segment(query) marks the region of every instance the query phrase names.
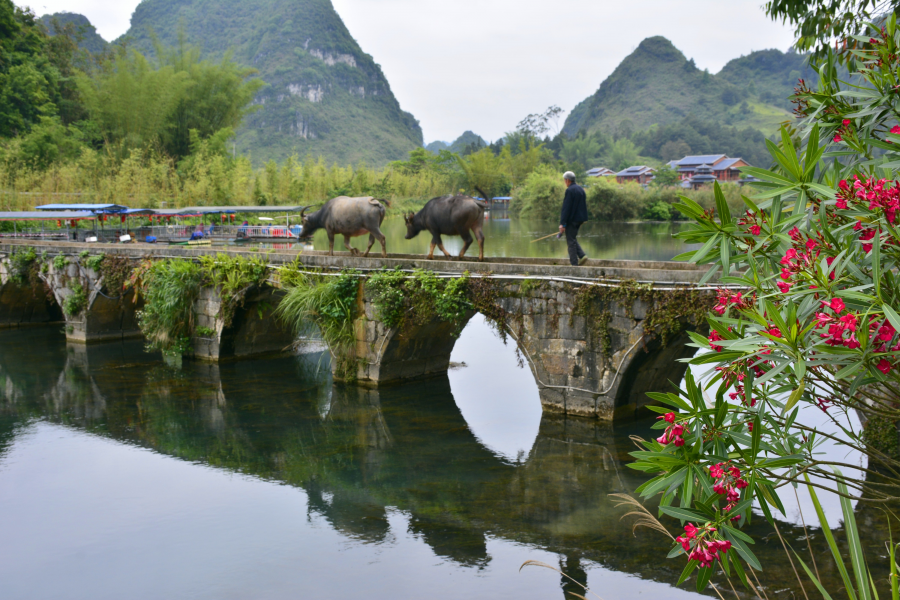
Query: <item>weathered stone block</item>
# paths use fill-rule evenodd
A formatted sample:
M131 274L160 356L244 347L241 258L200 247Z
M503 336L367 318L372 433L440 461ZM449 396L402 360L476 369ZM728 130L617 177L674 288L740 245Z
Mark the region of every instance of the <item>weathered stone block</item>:
M587 330L585 317L579 316L560 315L558 318L558 327L559 337L568 340L585 340L587 336Z

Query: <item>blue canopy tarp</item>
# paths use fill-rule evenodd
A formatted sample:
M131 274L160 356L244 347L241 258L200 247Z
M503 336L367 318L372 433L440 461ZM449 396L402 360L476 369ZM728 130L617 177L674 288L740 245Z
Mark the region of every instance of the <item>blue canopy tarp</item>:
M82 211L98 213L118 213L128 210L128 207L115 204L47 204L35 207L36 210L43 211Z

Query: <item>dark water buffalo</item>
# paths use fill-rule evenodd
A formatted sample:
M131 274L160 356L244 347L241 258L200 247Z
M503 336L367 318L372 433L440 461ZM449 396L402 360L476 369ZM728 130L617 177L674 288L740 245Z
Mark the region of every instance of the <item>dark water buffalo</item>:
M460 235L465 243L458 257L463 257L473 240L470 231L474 233L479 245L479 261L484 259L484 235L482 231L484 214L487 203L465 195L447 195L432 199L417 213L408 213L405 217L407 228L406 239L413 239L421 230L428 230L432 235L432 239L428 259L432 259L436 245L447 257L451 256L443 247L441 235Z
M385 235L379 230L385 216L385 208L380 201L372 197L352 197L340 196L329 200L320 210L305 216L306 207L301 211L302 227L301 238L309 238L319 229L326 229L329 241L329 254L333 255L335 234L343 235L345 247L355 256L360 254L358 250L350 246L350 237L369 234L369 243L364 256L368 255L376 239L381 243L383 257L387 257Z

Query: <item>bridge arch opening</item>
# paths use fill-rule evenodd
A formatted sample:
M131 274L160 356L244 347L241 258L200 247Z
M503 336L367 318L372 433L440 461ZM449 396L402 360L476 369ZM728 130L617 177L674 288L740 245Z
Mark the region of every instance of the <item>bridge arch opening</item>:
M504 461L521 464L530 453L538 434L543 413L538 385L528 364L516 353L516 342L510 337L505 345L483 315L476 313L469 321L452 348L448 376L454 400L470 429L481 444Z
M614 404L616 417L624 417L630 414L639 415L644 407L654 402L647 396L647 392L664 392L673 390L672 385L681 385L688 365L678 359L693 357L697 349L687 345L691 340L685 331L663 346L659 338L650 339L643 347L639 346L633 351L634 355L623 372L619 374L622 380L617 390Z
M64 318L61 306L54 295L43 281L22 284L9 280L0 282L0 327L13 327L34 324L63 322Z

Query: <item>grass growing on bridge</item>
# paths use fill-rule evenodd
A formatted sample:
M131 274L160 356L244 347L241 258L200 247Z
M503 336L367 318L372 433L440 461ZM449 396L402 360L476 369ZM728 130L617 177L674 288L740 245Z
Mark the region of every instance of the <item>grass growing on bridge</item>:
M227 328L249 290L262 284L268 276L268 269L262 257L248 258L220 254L201 257L199 263L182 259L170 259L155 261L146 261L133 271L128 281L145 300L144 309L138 313L139 325L148 341L148 349L159 350L171 354L185 354L191 351L190 341L195 332L194 317L194 305L203 287L217 288L221 302L218 317ZM130 269L127 259L107 256L91 264L99 268L106 279L106 286L110 289L124 279Z
M190 342L194 329L194 303L199 296L202 279L202 273L200 265L191 261L174 259L173 260L145 261L135 270L130 282L145 299L144 309L138 312L138 323L148 343L146 347L150 350L159 350L167 354L184 354L190 352Z
M457 334L465 323L467 315L474 307L467 294L469 281L468 272L458 278L440 279L431 271L417 270L411 275L398 270L394 271L385 270L370 275L365 285L376 309L378 318L389 328L402 328L405 324L422 325L437 319L456 324Z
M358 272L344 271L338 277L310 275L296 269L286 268L280 273L287 292L276 309L276 315L299 335L305 324L312 322L317 326L336 363L335 373L342 379L351 380L356 376L353 347L355 339L352 322L357 318L359 286Z

